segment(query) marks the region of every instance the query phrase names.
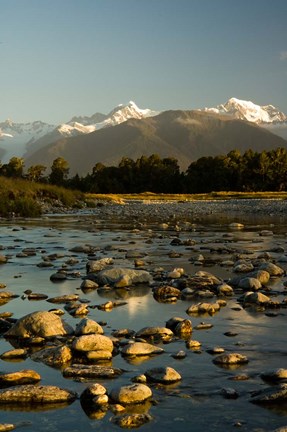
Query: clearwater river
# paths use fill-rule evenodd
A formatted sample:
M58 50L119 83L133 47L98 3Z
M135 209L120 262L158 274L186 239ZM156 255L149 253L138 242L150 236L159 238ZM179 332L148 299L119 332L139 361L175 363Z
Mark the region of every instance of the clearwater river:
M286 274L274 277L259 290L271 299L271 305L245 304L238 300L247 290L234 287L230 282L234 277L247 275L247 269L257 269L262 263L271 262L287 272L287 214L280 204L276 212L272 211L274 203L251 203L222 205L203 203L189 203L108 205L84 212L69 214L50 215L34 220L0 220L0 254L8 258L8 262L0 265L0 283L7 285L0 290L12 292L16 297L0 303L0 316L9 311L16 320L35 311L47 311L58 307L65 313L60 317L74 328L84 316L74 316L65 309L65 304L53 304L45 299L29 298L28 292L44 294L50 298L70 294L79 294L79 303L88 305L86 317L102 324L104 335L113 337L114 331L127 328L136 332L145 327L165 327L168 320L175 316L192 321L193 332L188 338L176 336L169 341L154 341L165 351L159 355L130 358L121 355L121 348L133 338L120 338L112 359L108 364L125 371L118 378L90 380L64 378L61 368L54 368L31 358L31 352L43 349L43 345L30 347L26 358L14 360L0 360L0 374L29 369L39 372L42 385L54 385L77 392L79 397L88 385L95 381L103 384L109 393L115 386L131 384L133 378L152 368L166 366L173 368L181 375L181 380L171 385L152 383L148 384L153 392L152 401L143 405L127 406L126 413L147 413L152 417L139 430L152 432L175 431L181 432L244 431L269 432L287 426L287 400L264 405L252 403L254 393L278 385L264 380L260 374L281 368L287 369L287 299ZM14 424L17 430L42 432L111 431L121 430L114 420L117 414L107 406L100 409L83 407L78 397L72 404L45 407L41 405L0 404L0 424ZM147 270L153 278L152 282L120 288L109 287L86 290L79 288L87 274L86 266L89 260L113 258L112 267L135 268L135 259L139 269ZM205 288L195 294L168 299L154 299L153 287L168 284L178 288L188 287L196 273L205 271L233 287L233 295L216 295L213 287L207 296ZM213 347L222 347L226 353L240 353L248 358L248 363L230 366L215 365ZM187 314L188 307L202 302L213 303L220 299L227 303L216 312ZM0 338L0 354L15 348L2 334ZM49 278L59 270L65 270L66 279L54 283ZM109 301L117 302L118 306L104 311L97 307ZM187 347L187 338L201 342L197 348ZM200 323L213 324L210 328L196 329ZM183 269L181 276L170 272L177 268ZM182 350L186 355L181 358L175 355Z

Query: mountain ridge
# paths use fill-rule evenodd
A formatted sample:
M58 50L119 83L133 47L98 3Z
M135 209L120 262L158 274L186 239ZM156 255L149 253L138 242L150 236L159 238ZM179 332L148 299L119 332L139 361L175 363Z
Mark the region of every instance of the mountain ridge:
M200 128L200 120L182 113L198 112L207 115L215 115L219 119L234 119L244 121L265 129L287 140L287 116L272 105L260 106L250 101L241 100L233 97L225 103L213 108L206 108L199 110L171 110L159 112L148 109L141 109L132 101L117 106L107 114L96 113L91 116L75 116L69 121L56 126L39 121L28 123L15 123L10 120L0 123L0 154L1 162L8 162L12 156L22 157L29 162L34 159L33 154L48 146L61 141L63 146L63 140L90 134L111 127L116 127L120 124L133 119L140 120L150 119L164 113L182 112L179 120L183 125L176 133L184 134L184 123L189 126L189 133L185 136L187 143L193 134L199 134ZM166 147L171 137L175 132L175 127L171 128L167 120L160 131L161 137L148 135L146 129L143 137L139 138L132 144L143 150L152 147L158 153L154 145ZM118 161L118 156L103 159L105 163ZM185 149L181 147L181 154L173 148L172 154L178 154L182 159ZM126 145L131 154L137 154L137 151L133 151L131 141ZM117 147L113 151L117 155ZM193 133L191 126L195 127ZM204 132L208 134L206 127ZM152 123L150 120L150 128Z
M56 157L62 157L68 161L70 168L70 174L86 175L99 162L108 165L117 165L124 156L135 160L143 155L148 156L156 152L160 157L173 157L177 159L182 170L186 170L191 162L203 156L214 156L227 153L235 148L242 152L251 148L255 151L269 150L281 147L287 147L287 141L254 124L227 116L195 110L189 111L172 110L162 112L156 116L139 119L130 119L114 127L100 129L89 134L59 140L34 153L26 162L28 166L36 164L44 159L49 167Z

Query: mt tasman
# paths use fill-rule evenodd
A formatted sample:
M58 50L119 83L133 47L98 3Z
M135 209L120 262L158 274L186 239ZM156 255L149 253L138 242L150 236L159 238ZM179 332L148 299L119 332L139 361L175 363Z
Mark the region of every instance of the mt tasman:
M52 160L59 156L66 158L71 164L72 172L83 173L92 167L88 164L80 161L77 168L77 157L70 152L78 153L77 142L81 144L83 137L88 137L84 141L90 154L86 157L93 162L102 162L108 165L117 163L122 156L134 158L143 154L157 153L163 157L176 157L183 168L198 157L225 153L234 148L245 149L232 134L232 125L237 135L240 128L244 130L241 140L245 139L246 145L259 151L277 146L287 147L287 142L281 138L287 138L287 116L271 105L260 106L248 101L231 98L226 103L213 108L206 108L202 110L182 111L183 110L158 112L148 109L141 109L132 101L125 105L119 105L108 114L97 113L89 117L74 117L68 122L57 126L37 121L30 123L14 123L10 119L0 123L0 159L2 163L7 163L12 156L24 157L26 168L32 164L45 162L48 167ZM258 130L267 129L273 133L260 139L265 143L264 148L258 144L253 129L249 131L253 137L251 141L245 137L251 135L245 131L246 127L238 126L238 122L243 123ZM216 119L220 120L226 131L231 148L227 147L225 134L216 130Z

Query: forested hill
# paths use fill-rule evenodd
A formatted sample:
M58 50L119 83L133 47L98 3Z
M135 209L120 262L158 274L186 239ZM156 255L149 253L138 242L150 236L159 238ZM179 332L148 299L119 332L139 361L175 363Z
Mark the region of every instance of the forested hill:
M30 165L43 164L50 167L55 158L62 157L68 162L70 169L70 175L85 175L90 172L97 163L102 163L106 165L117 165L124 156L135 160L143 155L148 156L156 154L163 158L176 157L181 170L185 171L191 162L200 158L225 154L236 148L241 152L251 149L258 152L275 149L279 147L287 148L287 141L252 123L240 120L236 120L223 115L197 111L182 111L178 110L163 112L157 116L143 119L131 119L116 126L102 129L88 134L70 138L63 138L41 149L24 161L27 169Z

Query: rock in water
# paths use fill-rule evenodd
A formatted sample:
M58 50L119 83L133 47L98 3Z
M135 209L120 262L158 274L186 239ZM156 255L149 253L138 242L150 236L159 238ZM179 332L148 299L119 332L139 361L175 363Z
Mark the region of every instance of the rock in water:
M123 404L135 404L144 402L152 396L152 392L150 388L144 384L136 383L134 384L120 387L112 390L110 394L111 399L118 403Z
M37 386L32 384L30 385L24 385L18 386L12 389L5 389L0 390L0 405L3 404L45 404L54 403L71 402L75 400L77 396L76 393L68 390L62 389L56 386Z
M74 333L73 332L73 329L63 321L62 321L60 317L51 312L43 311L34 312L25 316L20 319L5 333L5 337L17 338L17 337L21 338L42 337L44 338L56 336L62 336Z

